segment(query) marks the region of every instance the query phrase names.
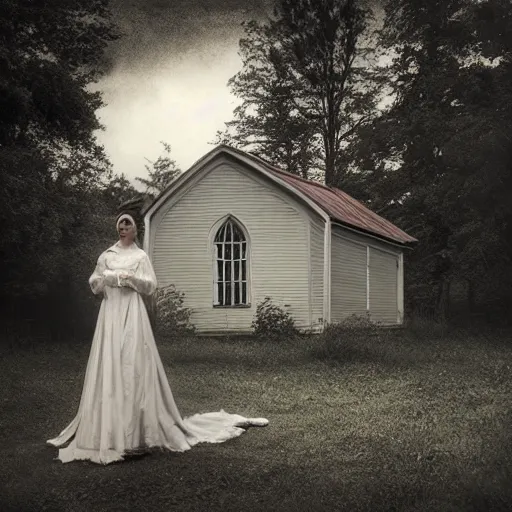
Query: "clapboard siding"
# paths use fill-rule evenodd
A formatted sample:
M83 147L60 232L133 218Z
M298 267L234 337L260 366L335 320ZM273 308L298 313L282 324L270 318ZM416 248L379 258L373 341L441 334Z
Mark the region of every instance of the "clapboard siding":
M323 323L324 277L324 222L320 219L315 217L310 220L310 255L311 261L310 265L311 273L311 308L312 327L319 326Z
M396 324L398 320L398 256L372 248L370 248L370 310L371 320L385 324Z
M395 245L381 241L375 238L366 236L345 228L339 225L334 224L332 229L334 234L336 234L350 241L375 248L387 252L393 253L398 255L402 253L402 249Z
M331 322L338 322L351 315L365 315L367 310L367 250L365 246L354 243L339 236L332 232L331 255Z
M199 332L218 331L249 331L258 304L266 296L271 296L276 303L291 305L288 309L300 327L308 327L310 323L309 297L310 291L308 268L309 251L308 242L309 217L300 207L270 184L253 177L244 169L225 162L212 170L162 213L155 229L151 255L160 287L171 283L185 293L185 305L192 310L191 320ZM213 254L211 248L212 226L229 213L242 223L249 236L250 308L213 308Z

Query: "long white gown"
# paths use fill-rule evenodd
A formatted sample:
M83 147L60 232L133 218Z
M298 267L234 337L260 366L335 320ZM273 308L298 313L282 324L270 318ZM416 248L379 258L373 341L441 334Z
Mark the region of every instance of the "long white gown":
M182 418L174 400L156 345L149 319L141 294L149 295L155 292L157 285L156 276L147 254L134 243L128 249L118 242L101 254L89 283L94 294L103 293L104 297L100 309L87 367L82 395L77 414L71 423L55 438L47 441L51 446L60 447L58 457L60 461L87 460L102 464L123 460L125 455L157 447L175 451L186 451L199 442L219 443L241 435L249 426L266 426L269 421L263 418L247 418L224 411L193 415L187 418ZM128 278L119 277L128 272Z

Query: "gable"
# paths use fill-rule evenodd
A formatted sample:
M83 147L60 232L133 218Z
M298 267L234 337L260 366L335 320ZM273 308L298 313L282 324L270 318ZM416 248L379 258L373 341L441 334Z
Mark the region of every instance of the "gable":
M183 201L187 201L192 192L199 210L201 198L207 203L212 194L216 196L222 196L226 205L235 203L239 200L246 201L242 196L249 196L256 193L261 198L262 192L270 195L281 202L287 205L303 216L309 216L310 212L305 204L293 193L288 189L281 187L271 179L254 171L251 167L242 162L229 158L224 155L220 155L202 167L187 179L176 183L170 194L162 200L152 214L152 227L157 226L164 213Z
M226 159L218 159L198 176L198 181L169 198L155 214L153 218L148 251L160 286L171 284L184 293L186 302L193 312L191 321L202 330L214 329L249 328L258 305L268 294L278 301L292 305L291 310L299 325L309 326L311 322L309 293L310 285L310 262L309 239L310 214L307 209L286 197L270 182L265 182L248 170ZM217 261L217 247L214 241L219 229L228 218L234 219L244 233L247 243L249 304L240 309L229 310L214 305Z

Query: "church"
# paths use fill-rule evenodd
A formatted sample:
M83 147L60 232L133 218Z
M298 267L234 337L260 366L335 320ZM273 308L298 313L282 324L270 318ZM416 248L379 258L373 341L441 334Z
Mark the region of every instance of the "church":
M340 321L352 315L369 316L371 320L386 325L401 325L404 319L404 255L416 243L415 239L340 190L290 174L253 155L222 145L212 150L172 182L144 211L144 248L153 263L159 286L173 285L185 295L185 306L191 310L191 321L199 334L250 333L257 305L267 297L291 314L299 330L320 332L326 324Z

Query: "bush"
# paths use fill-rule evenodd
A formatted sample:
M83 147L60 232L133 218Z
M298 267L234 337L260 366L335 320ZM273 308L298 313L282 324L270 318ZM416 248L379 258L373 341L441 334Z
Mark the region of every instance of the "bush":
M317 336L311 349L312 355L319 359L323 359L339 361L352 361L369 360L374 359L377 353L382 351L382 343L390 337L390 332L386 329L384 329L377 323L372 322L368 317L364 317L353 315L338 323L329 324L320 335Z
M266 338L275 339L281 337L290 337L299 333L290 314L279 306L272 303L271 297L266 297L263 301L257 305L256 314L252 324L253 334L260 338Z
M164 337L168 337L177 334L193 334L195 328L190 322L191 309L184 307L184 300L185 294L177 290L173 284L164 287L158 288L153 297L154 311L156 332Z

